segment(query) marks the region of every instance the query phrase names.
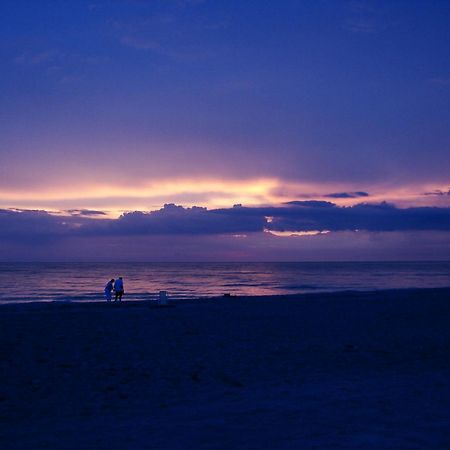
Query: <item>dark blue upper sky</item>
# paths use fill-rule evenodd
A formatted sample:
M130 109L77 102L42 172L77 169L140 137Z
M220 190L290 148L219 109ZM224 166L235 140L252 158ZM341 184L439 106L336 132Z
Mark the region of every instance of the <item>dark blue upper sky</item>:
M365 191L374 199L403 204L448 206L450 196L442 195L450 186L450 1L363 1L138 0L42 1L2 0L0 10L0 161L3 173L0 181L1 207L58 210L69 208L100 208L116 215L125 210L158 208L167 202L229 208L233 203L272 204L304 198L323 198L334 192Z

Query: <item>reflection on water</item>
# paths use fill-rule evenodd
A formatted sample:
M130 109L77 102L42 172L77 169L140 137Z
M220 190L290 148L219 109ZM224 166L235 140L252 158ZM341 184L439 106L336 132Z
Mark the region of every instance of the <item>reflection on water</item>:
M103 287L110 277L124 276L126 299L153 299L160 290L167 290L172 298L191 298L217 296L227 293L242 295L258 295L285 294L353 289L364 290L395 288L432 287L450 287L450 262L421 262L397 263L391 262L359 263L119 263L115 264L105 263L0 263L0 302L47 301L53 300L68 301L78 301L101 300Z

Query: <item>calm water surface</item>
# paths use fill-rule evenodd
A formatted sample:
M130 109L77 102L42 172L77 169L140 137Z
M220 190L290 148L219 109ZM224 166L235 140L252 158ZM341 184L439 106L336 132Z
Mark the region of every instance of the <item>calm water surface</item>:
M93 301L103 299L103 287L110 278L123 276L125 284L125 299L144 300L155 298L159 290L167 290L172 298L192 298L218 296L228 293L240 295L258 295L285 294L348 290L368 290L394 288L450 287L450 262L436 262L316 263L302 263L90 263L0 263L0 302L57 301Z

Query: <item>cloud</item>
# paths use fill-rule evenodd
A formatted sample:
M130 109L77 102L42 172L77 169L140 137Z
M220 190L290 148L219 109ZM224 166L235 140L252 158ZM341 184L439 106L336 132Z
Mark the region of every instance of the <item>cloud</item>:
M58 51L50 50L35 52L28 52L17 56L14 60L15 64L26 65L38 65L46 63L51 63L57 59L61 56Z
M377 32L377 27L375 23L371 20L363 18L355 19L348 19L345 24L345 28L349 31L354 33L365 34L371 34Z
M362 191L359 191L355 192L344 192L327 194L323 197L331 198L340 199L354 198L363 197L367 197L370 195L366 192Z
M88 4L88 10L92 12L101 9L104 5L98 2L96 3L92 3Z
M109 61L109 57L105 55L95 54L85 54L68 52L64 52L56 49L51 50L35 51L29 51L16 56L14 63L28 69L36 68L41 71L45 71L49 78L61 85L73 84L84 80L86 77L85 68L99 66Z
M430 192L426 192L422 194L425 196L439 196L437 197L446 196L450 196L450 190L449 190L446 192L443 191L438 189Z
M100 215L105 217L106 213L102 211L85 209L70 209L63 211L65 212L72 216L98 216Z
M286 202L283 204L288 205L294 206L309 207L334 207L335 205L336 204L326 201L322 201L312 200L302 201L294 201Z
M238 205L232 208L215 209L209 210L202 207L186 208L167 203L161 210L149 212L136 211L124 214L116 219L97 219L93 217L105 215L102 211L79 210L68 210L65 215L57 215L44 211L0 210L0 239L15 241L38 241L78 236L115 236L176 235L231 235L251 233L260 233L264 231L287 232L329 231L334 232L364 230L370 232L432 231L450 231L450 208L428 207L415 207L402 209L386 203L376 204L360 204L349 207L342 207L330 202L316 201L295 201L282 206L252 207L243 207Z
M162 45L156 40L142 36L133 35L125 35L120 38L120 43L125 46L130 47L136 50L151 51L179 62L189 62L196 61L207 58L211 56L209 52L184 44L176 47L171 44Z
M450 86L450 78L440 77L436 77L428 80L428 82L435 85L444 86Z
M13 241L17 240L30 242L43 241L54 239L69 235L77 226L72 217L62 217L51 214L46 211L36 210L0 210L0 239Z
M109 17L107 21L112 33L120 44L126 47L145 52L157 54L178 62L192 62L212 58L216 54L207 49L204 44L212 30L223 25L223 21L214 18L211 22L207 14L194 14L191 9L200 6L206 0L166 0L162 2L156 2L148 0L124 0L127 4L127 8L115 8L111 3L109 9ZM198 35L204 36L199 40Z
M160 210L147 213L143 212L135 212L124 214L116 220L109 222L106 231L115 234L227 234L263 231L266 221L264 215L246 214L234 214L234 209L238 211L239 207L219 210L208 210L202 207L185 208L171 204L167 204Z
M206 3L207 0L165 0L165 3L171 5L171 4L178 7L185 7L199 5L203 3ZM148 6L155 2L152 0L125 0L125 2L130 4Z
M121 43L126 46L131 47L135 49L142 50L151 50L159 52L162 52L161 46L158 42L140 37L124 36L120 39Z
M343 24L344 28L353 33L360 34L372 34L378 32L382 26L378 18L378 11L366 1L356 0L346 3L346 17Z
M273 219L268 225L268 229L279 231L302 231L327 230L332 231L363 230L376 232L393 231L434 230L450 230L450 208L426 207L415 207L402 209L386 203L379 204L360 204L349 207L339 207L335 205L326 206L322 205L310 206L305 205L300 207L289 209L273 215Z

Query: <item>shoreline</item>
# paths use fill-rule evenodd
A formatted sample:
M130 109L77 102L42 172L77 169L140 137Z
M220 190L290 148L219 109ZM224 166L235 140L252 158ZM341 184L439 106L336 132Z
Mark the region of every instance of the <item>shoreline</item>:
M300 300L305 301L317 299L331 299L353 298L358 297L363 298L367 298L381 295L390 297L395 296L426 294L438 295L443 294L450 294L450 287L400 288L358 290L349 289L343 290L285 294L251 295L225 295L208 297L184 298L169 298L169 303L173 305L194 304L198 304L214 302L243 300L247 301L288 300ZM111 306L123 307L158 306L157 293L154 298L145 300L127 300L125 295L122 302L108 302L105 300L51 300L41 301L37 300L23 301L16 302L7 300L0 303L0 309L31 308L35 309L51 307L65 307L84 306L88 307Z

